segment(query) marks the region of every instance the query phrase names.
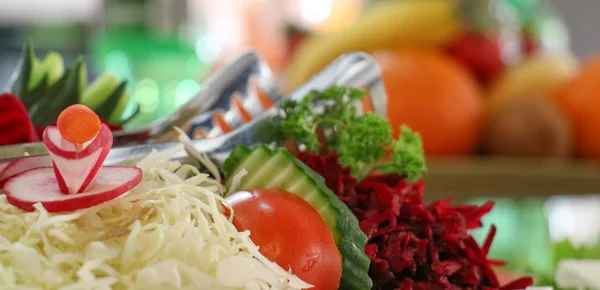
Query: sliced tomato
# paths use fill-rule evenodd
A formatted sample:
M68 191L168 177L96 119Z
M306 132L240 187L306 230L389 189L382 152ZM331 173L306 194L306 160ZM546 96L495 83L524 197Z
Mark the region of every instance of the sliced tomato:
M250 237L263 255L286 270L291 269L292 273L308 283L314 285L316 290L338 290L342 269L342 258L336 246L333 236L324 221L315 208L301 198L291 193L279 190L262 189L251 191L241 191L231 195L226 198L234 210L234 223L238 230L250 230Z

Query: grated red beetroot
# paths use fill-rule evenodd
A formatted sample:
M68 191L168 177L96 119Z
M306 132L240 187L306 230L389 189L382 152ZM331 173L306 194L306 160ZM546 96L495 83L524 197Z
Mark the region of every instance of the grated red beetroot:
M524 277L502 286L491 266L503 265L502 261L488 259L487 255L496 231L494 225L481 248L467 231L483 226L480 219L492 210L493 202L488 202L481 206L466 205L460 206L450 206L451 200L447 199L436 201L426 204L423 200L424 182L408 183L404 177L396 174L382 175L372 175L359 182L351 176L349 168L341 168L336 153L325 156L309 153L301 153L296 156L311 168L324 177L327 185L352 211L359 218L361 230L369 237L365 251L372 261L369 273L374 283L373 289L430 290L441 289L466 289L481 290L504 289L524 289L534 283L531 277Z

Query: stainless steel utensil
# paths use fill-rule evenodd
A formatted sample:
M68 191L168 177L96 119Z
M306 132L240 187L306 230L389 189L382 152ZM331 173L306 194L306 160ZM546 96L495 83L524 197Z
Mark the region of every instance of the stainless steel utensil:
M228 119L236 115L228 111L235 109L228 103L232 94L238 95L253 117L264 109L255 109L257 101L253 98L251 87L258 87L275 103L281 96L274 82L270 69L259 55L252 51L242 53L228 64L206 80L201 89L194 97L169 115L159 119L138 130L123 130L112 132L116 144L140 143L139 140L147 140L152 144L168 138L174 125L181 128L190 127L207 127L206 120L210 121L216 110L223 110ZM32 155L38 155L46 152L43 142L32 143L7 146L0 146L0 158L19 157L26 152Z
M187 104L173 116L173 120L184 120L189 118L180 116L187 116L208 107L216 108L195 118L196 122L205 125L211 136L206 138L193 140L192 144L198 150L209 155L220 166L234 147L241 144L250 146L258 143L271 144L275 136L269 130L270 120L279 112L276 105L264 111L256 98L252 99L248 91L248 81L253 73L261 73L267 75L268 71L260 61L258 56L254 53L247 53L237 59L247 59L253 62L255 66L245 66L248 70L234 75L230 70L214 76L211 83L206 89L205 98L194 98L195 102ZM300 100L312 90L321 90L334 85L339 85L365 88L369 93L374 112L387 119L387 97L378 66L375 60L367 54L358 52L344 55L340 57L288 97L294 100ZM142 159L154 149L163 150L176 146L177 142L166 142L164 143L148 144L118 147L113 148L107 158L104 164L111 165ZM243 103L246 110L251 113L254 118L249 123L243 123L239 111L233 108L229 97L234 91L245 97ZM219 129L208 121L216 110L227 110L223 115L225 120L233 130L226 134L219 134ZM22 156L31 145L20 146L5 148L0 147L0 155L5 157L0 162ZM259 84L270 98L276 101L280 99L278 92L271 82L269 77L259 79L267 83ZM157 129L163 131L182 123L166 122ZM31 155L41 155L43 150L35 146L36 152L30 152ZM182 152L177 158L185 158L186 154Z

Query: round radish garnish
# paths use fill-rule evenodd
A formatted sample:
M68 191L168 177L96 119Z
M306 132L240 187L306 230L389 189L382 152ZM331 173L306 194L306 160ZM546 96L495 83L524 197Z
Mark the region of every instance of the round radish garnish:
M9 179L5 184L3 188L9 203L25 211L34 211L34 204L41 203L48 212L68 212L88 208L116 198L127 192L141 182L143 173L141 169L136 167L105 166L100 169L94 183L83 193L66 195L60 191L58 182L52 167L46 167L28 170L17 175Z
M83 193L89 185L90 186L108 154L112 145L113 139L112 133L106 125L101 125L101 130L94 138L82 144L77 145L66 140L61 134L57 126L50 126L45 129L43 136L44 143L52 157L54 167L56 171L56 175L61 191L66 194Z
M108 126L101 124L97 115L89 109L79 104L68 108L59 117L58 126L50 126L45 129L43 135L43 141L49 152L49 156L32 157L12 161L7 164L0 164L0 182L4 179L8 179L2 188L7 197L8 202L25 211L35 211L34 205L38 203L42 204L48 212L68 212L88 208L116 198L130 190L141 182L143 173L141 169L136 167L101 167L113 143L112 133Z
M20 173L28 170L37 168L44 167L52 166L52 160L50 156L46 155L42 155L40 156L35 156L23 158L18 159L0 164L0 187L10 178Z

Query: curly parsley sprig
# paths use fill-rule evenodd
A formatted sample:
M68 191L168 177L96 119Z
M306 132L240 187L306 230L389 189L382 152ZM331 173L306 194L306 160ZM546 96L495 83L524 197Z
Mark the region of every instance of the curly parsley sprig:
M398 139L392 139L393 131L389 123L385 120L372 113L359 114L356 104L366 96L365 90L335 86L322 91L313 91L299 102L288 100L281 105L281 114L275 118L276 123L283 139L291 140L304 146L307 151L318 152L326 145L327 150L336 152L342 165L350 168L354 176L360 180L364 178L374 171L385 173L396 173L406 175L410 181L418 180L426 170L422 144L420 136L404 125L400 130L400 135ZM317 135L318 129L322 129L326 136L327 144L321 144Z

